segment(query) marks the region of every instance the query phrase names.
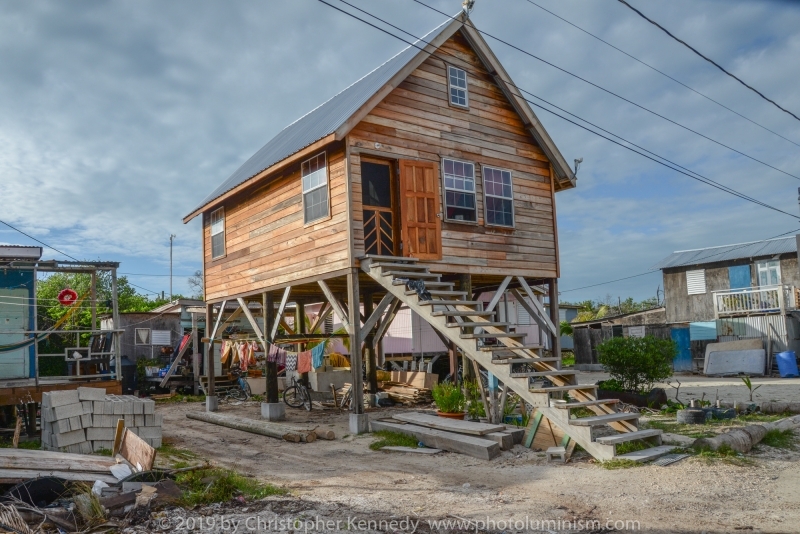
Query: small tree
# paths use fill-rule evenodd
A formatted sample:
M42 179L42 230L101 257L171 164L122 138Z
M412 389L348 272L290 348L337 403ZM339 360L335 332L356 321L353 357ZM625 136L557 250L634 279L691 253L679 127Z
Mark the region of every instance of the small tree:
M645 336L644 338L618 337L610 339L597 346L599 362L606 367L611 376L619 385L622 390L646 394L652 389L655 383L663 381L672 376L672 363L678 351L676 343L669 339L658 339L652 336Z

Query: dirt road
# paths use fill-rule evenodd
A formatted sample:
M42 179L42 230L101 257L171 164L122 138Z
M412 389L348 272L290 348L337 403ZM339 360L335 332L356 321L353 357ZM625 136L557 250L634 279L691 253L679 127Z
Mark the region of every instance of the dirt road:
M372 519L411 517L424 520L417 532L443 532L443 527L427 527L425 521L459 517L476 521L495 520L494 528L477 529L482 532L548 531L553 532L610 532L616 526L619 531L710 533L741 531L779 533L800 532L800 453L762 447L753 456L753 465L740 466L691 458L666 467L650 466L608 471L584 458L565 465L545 462L542 454L518 446L490 462L451 453L427 455L373 451L367 447L374 439L368 435L347 437L347 414L339 414L334 410L308 412L288 409L288 421L334 430L338 439L307 444L293 444L187 419L186 412L204 410L204 404L160 404L157 409L164 414L164 437L174 445L192 450L217 465L233 468L267 482L290 489L299 500L327 509L338 506ZM259 418L259 404L249 403L238 406L221 405L220 412ZM577 529L568 521L600 521L588 529ZM400 410L381 409L381 417Z

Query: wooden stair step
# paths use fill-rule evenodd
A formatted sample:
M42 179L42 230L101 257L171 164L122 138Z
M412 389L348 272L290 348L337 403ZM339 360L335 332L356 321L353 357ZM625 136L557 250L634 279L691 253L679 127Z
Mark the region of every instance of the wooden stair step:
M521 350L537 350L543 348L538 344L524 344L518 347L512 347L503 345L501 346L488 346L480 347L479 351L480 350L486 352L496 352L500 351ZM555 357L548 360L547 361L555 361L561 358ZM509 356L509 358L517 357L516 356ZM545 359L540 359L540 361L546 361Z
M578 373L575 371L569 371L556 370L552 371L547 371L513 372L509 374L513 378L538 377L563 376L573 376Z
M411 279L433 278L438 279L442 275L428 272L400 271L385 271L381 273L384 276L391 276L396 278Z
M615 413L576 419L570 419L569 424L573 426L599 426L613 422L638 420L641 414L637 413L628 413L619 412Z
M528 358L520 358L516 357L502 358L495 357L492 361L493 363L501 365L512 364L523 364L540 362L541 363L548 363L557 362L561 359L557 357L539 358L532 357Z
M431 312L431 316L463 316L461 317L470 316L482 316L487 317L494 316L496 312L494 311L473 311L451 310L438 310ZM434 303L438 305L438 302Z
M581 384L573 384L575 385L557 386L544 387L534 388L528 390L533 393L540 393L559 392L576 390L589 391L597 390L598 386L597 385Z
M675 447L671 445L662 445L615 456L615 459L629 460L642 463L654 460L671 452Z
M426 281L425 284L426 289L437 288L452 288L455 284L452 282L428 281ZM391 285L405 285L406 283L400 280L393 280Z
M403 257L380 255L376 255L368 254L359 258L360 260L367 259L379 261L404 262L418 262L419 259L411 257Z
M466 292L460 291L450 290L446 290L428 289L427 284L426 285L426 290L433 296L466 296ZM406 290L404 295L411 296L416 295L416 291L410 290Z
M503 333L478 333L460 334L460 339L474 339L497 338L516 338L518 339L525 338L527 334L523 333L501 332Z
M610 445L652 437L662 434L662 429L645 429L632 432L621 433L610 436L599 437L594 440L597 442L606 445Z
M421 270L428 271L429 267L427 265L421 264L393 263L395 262L376 262L370 264L370 268L395 269L406 270L410 269L415 270Z
M619 399L600 399L596 400L577 402L569 402L565 403L561 402L551 404L552 408L562 409L566 409L579 408L591 406L597 406L611 404L616 404L620 402Z
M505 322L464 322L460 323L447 323L447 327L454 328L466 328L489 327L506 327L511 326L511 323Z
M435 299L428 301L420 301L419 304L422 305L434 305L457 306L475 306L481 303L481 301L470 301L448 300L440 300Z

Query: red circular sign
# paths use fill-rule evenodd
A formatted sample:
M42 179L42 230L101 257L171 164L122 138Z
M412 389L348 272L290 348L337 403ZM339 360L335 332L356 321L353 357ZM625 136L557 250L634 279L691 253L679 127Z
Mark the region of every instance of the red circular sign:
M57 298L60 303L64 306L69 306L73 304L77 300L78 296L74 290L70 289L64 289L59 293Z

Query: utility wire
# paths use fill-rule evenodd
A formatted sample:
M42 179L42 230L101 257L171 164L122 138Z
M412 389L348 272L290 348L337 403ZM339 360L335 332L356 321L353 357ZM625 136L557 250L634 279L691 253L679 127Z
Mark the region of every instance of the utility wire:
M695 89L657 68L625 51L609 42L542 6L532 0L526 0L526 1L577 29L634 60L702 97L733 113L738 116L759 127L799 147L800 144L757 122L701 92Z
M554 64L500 38L479 29L468 20L468 24L476 31L537 60L586 83L602 91L628 103L640 109L669 122L679 127L749 159L793 178L800 180L800 176L795 175L781 169L754 157L690 128L678 122L658 113L612 91ZM412 0L415 2L436 12L455 20L455 17L426 4L420 0Z
M32 236L4 221L0 220L0 224L1 223L10 228L35 241L40 244L57 252L77 262L81 261L72 256L63 252L56 248Z
M673 34L663 26L647 16L624 0L617 0L621 3L629 8L641 17L664 32L673 39L686 47L703 59L716 67L721 71L758 95L763 99L772 104L782 111L790 115L794 118L800 121L800 117L778 104L758 90L727 70L718 63L703 54L683 40Z
M798 216L765 203L685 168L665 158L640 147L615 134L607 132L623 141L656 156L652 157L620 142L599 133L587 127L550 110L528 99L522 98L532 105L613 143L679 173L705 184L745 200L789 216L795 219L800 219ZM411 42L391 33L387 30L344 10L332 5L325 0L319 0L320 2L410 45L422 51L426 51L414 42ZM430 43L411 34L362 9L353 6L344 0L338 0L380 21L429 45ZM504 82L545 102L545 100L497 76ZM444 59L431 52L429 56L445 61ZM572 114L570 114L583 121L592 124Z

